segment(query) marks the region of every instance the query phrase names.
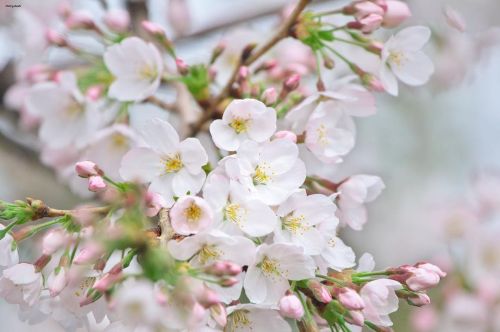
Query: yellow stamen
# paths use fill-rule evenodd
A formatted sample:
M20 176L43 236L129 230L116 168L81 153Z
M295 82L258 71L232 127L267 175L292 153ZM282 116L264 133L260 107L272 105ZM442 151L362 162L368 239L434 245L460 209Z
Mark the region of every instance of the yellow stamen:
M74 100L73 100L67 105L66 110L66 114L72 117L74 117L78 116L84 112L85 110L82 104L81 104Z
M327 129L325 125L323 124L322 124L315 130L317 130L318 140L317 138L318 143L323 144L321 145L326 145L328 144L327 133Z
M183 164L180 156L178 153L174 155L167 157L164 162L165 164L165 169L166 173L174 173L180 170L183 166Z
M300 233L301 234L302 234L310 228L309 226L303 224L305 218L303 215L297 216L290 215L283 218L282 222L283 228L287 229L287 230L296 235Z
M81 297L81 296L86 294L88 290L92 287L96 279L96 277L86 277L80 282L79 287L75 290L74 295L77 297Z
M248 129L248 125L250 121L249 119L238 118L234 118L229 125L234 129L237 134L243 133L247 131Z
M119 133L114 133L111 138L113 146L118 147L116 148L128 147L128 139L124 135Z
M402 52L396 51L391 51L389 55L389 62L392 64L396 65L397 67L401 67L401 66L406 59L406 57Z
M246 328L252 329L251 325L251 321L248 318L247 313L248 315L248 310L238 310L234 312L229 316L229 321L226 327L229 329L223 331L227 331L234 332L234 331Z
M139 77L142 79L152 81L156 79L158 75L158 70L157 72L156 68L152 67L149 65L144 65L139 72Z
M253 176L253 181L254 185L263 184L267 184L271 179L272 171L271 173L270 167L265 164L261 164L256 167L255 172Z
M232 203L227 205L226 206L224 210L224 211L226 219L237 224L240 224L241 220L241 216L240 211L241 213L241 208L239 204Z
M185 209L184 213L188 222L197 222L201 217L202 213L202 209L197 205L193 202L189 207Z
M259 265L260 268L266 277L279 276L281 275L279 268L279 263L275 260L265 256Z
M199 252L199 260L201 264L205 264L208 262L217 260L218 258L222 256L222 252L212 245L204 245Z

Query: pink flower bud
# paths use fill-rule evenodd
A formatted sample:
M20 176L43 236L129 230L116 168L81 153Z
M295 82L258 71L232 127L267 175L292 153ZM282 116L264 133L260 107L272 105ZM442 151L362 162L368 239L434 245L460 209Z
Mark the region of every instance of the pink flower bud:
M360 310L364 309L365 305L364 301L363 300L359 294L354 290L350 288L344 287L345 288L340 288L336 290L336 295L339 301L346 309L351 310Z
M90 176L88 180L88 190L94 192L99 192L104 190L105 188L106 190L107 185L103 178L100 176Z
M102 247L98 244L93 242L90 242L85 245L76 255L73 261L74 264L79 265L91 264L94 263L103 255L104 251Z
M286 295L280 299L279 304L279 311L281 315L285 317L294 319L299 321L303 317L304 313L304 309L300 301L296 295L290 294L291 295Z
M231 287L237 284L240 281L237 278L233 277L225 277L220 281L220 285L223 287Z
M370 14L366 16L359 20L359 22L361 25L359 29L364 33L371 33L380 27L384 18L380 15L376 14Z
M315 298L319 301L324 303L328 303L332 301L332 297L330 293L326 287L318 281L316 280L311 280L307 283L308 287L312 292Z
M380 16L384 15L384 9L382 8L378 5L370 1L362 1L354 4L353 7L354 15L358 20L362 18L371 14L376 14Z
M204 308L208 308L221 302L220 298L216 292L209 288L205 287L198 295L197 293L197 300Z
M275 103L276 103L278 96L276 89L274 87L270 87L263 92L261 98L263 102L267 105L271 105Z
M438 267L432 264L428 263L421 263L413 267L404 267L405 270L411 274L405 281L408 288L414 291L422 291L436 286L440 282L440 278L447 275Z
M128 11L120 9L114 9L109 11L108 11L104 17L104 21L107 27L111 30L117 32L126 32L130 24L130 16Z
M100 98L101 98L103 91L103 87L100 85L93 85L88 88L85 94L88 99L92 101L96 101Z
M386 3L387 8L383 20L382 25L387 28L393 28L399 26L400 24L411 16L411 12L407 4L401 1L391 0L387 0Z
M223 327L226 326L227 322L227 313L225 307L220 303L218 303L210 307L210 314L211 316L217 324Z
M66 245L70 242L71 238L66 232L61 229L56 229L48 232L44 237L42 243L42 253L45 255L51 255L53 254L62 247Z
M71 13L71 6L69 2L67 1L61 1L57 7L57 14L64 18L68 17Z
M450 7L445 7L443 11L444 15L449 26L463 33L466 29L466 23L464 19L460 13L454 9Z
M91 16L87 12L79 11L78 12L74 12L70 14L70 16L66 19L65 24L68 29L91 29L95 27L95 25Z
M345 316L346 321L350 323L351 324L358 326L364 326L364 316L362 312L357 310L353 310L349 311L349 316Z
M290 131L286 130L281 130L274 133L274 137L277 138L282 139L286 139L294 143L297 143L297 135L296 135Z
M407 302L411 305L420 307L421 306L427 305L431 303L431 301L428 295L424 293L417 293L416 296L411 296L407 298Z
M212 264L205 269L205 272L216 276L226 276L224 275L236 276L241 273L242 269L241 266L238 265L234 263L227 261L217 261Z
M162 208L167 206L165 199L159 194L154 192L147 192L146 195L145 200L146 210L145 212L148 217L151 217L156 216L161 209Z
M300 79L301 79L300 75L296 74L293 74L287 78L284 83L284 89L288 91L292 91L296 89L297 89L300 84Z
M78 175L79 176L83 178L87 178L91 176L102 175L103 173L95 163L91 161L80 161L75 164L75 170Z
M41 64L35 64L27 69L25 75L26 79L33 83L39 83L37 82L47 81L50 77L51 73L49 68L45 65Z
M48 281L47 281L50 294L51 298L56 296L65 288L68 283L68 279L64 268L59 268L59 272L53 271L49 276Z
M181 75L185 75L189 72L189 68L187 64L182 59L178 58L175 61L177 69L177 70Z
M165 32L164 28L160 25L156 23L149 21L145 21L147 20L143 21L142 21L141 25L145 31L154 36L159 37L165 36Z
M63 47L67 45L66 38L65 40L64 36L55 30L51 29L47 29L46 32L46 38L49 43L56 46Z
M94 283L93 288L101 292L104 292L109 289L118 281L122 278L121 268L120 271L111 271L103 276Z

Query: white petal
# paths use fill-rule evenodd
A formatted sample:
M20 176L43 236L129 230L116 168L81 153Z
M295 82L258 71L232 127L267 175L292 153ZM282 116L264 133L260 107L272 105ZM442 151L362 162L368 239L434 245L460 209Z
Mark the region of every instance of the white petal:
M192 196L199 192L202 186L206 176L204 171L197 174L192 174L188 172L184 167L181 170L174 174L172 184L172 189L175 195L179 196L187 194L189 192Z
M398 83L396 77L386 63L382 63L380 73L380 79L384 88L385 91L390 94L394 96L398 96Z
M421 49L429 40L431 35L431 31L428 27L424 26L414 26L403 29L394 36L395 44L400 49L406 51L417 51Z
M140 133L146 143L155 151L161 154L168 155L173 153L177 153L179 142L179 137L176 131L171 124L166 121L156 118L147 122L145 126L141 128Z
M228 151L236 151L240 145L240 141L238 138L238 134L228 125L222 120L216 120L211 123L210 128L210 133L215 145L219 148Z
M189 172L195 174L204 171L200 168L208 162L208 157L206 152L200 142L197 138L187 138L179 144L179 150L181 157L182 162Z
M148 148L135 148L126 153L122 160L119 172L122 178L127 181L132 181L137 180L143 182L148 182L162 174L163 170L163 165L159 156L154 152Z
M298 149L297 145L289 140L285 139L275 139L269 143L264 145L263 149L261 153L261 160L269 165L275 174L282 174L290 170L296 161L298 157Z
M169 251L175 259L180 260L187 260L197 253L201 247L199 240L204 235L202 234L193 236L187 237L180 241L174 240L170 240L167 245Z
M252 200L254 201L249 201L246 205L247 210L247 214L240 226L243 231L248 235L257 237L266 235L271 233L275 228L278 222L277 217L274 213L270 207L258 201Z
M253 140L259 142L263 142L269 139L273 134L276 130L276 111L271 108L266 108L264 112L255 117L251 123L248 132L248 136Z
M337 237L330 238L330 240L321 255L332 269L339 271L341 271L347 268L352 268L355 264L355 254L353 250L344 243L341 239Z
M254 303L262 303L265 299L267 294L266 279L261 270L253 265L249 266L245 277L244 284L245 292L250 301Z
M409 85L413 86L417 86L425 84L433 73L434 71L434 66L432 62L429 57L422 52L421 51L409 54L405 54L406 58L402 62L400 66L396 65L391 66L394 73L401 81Z

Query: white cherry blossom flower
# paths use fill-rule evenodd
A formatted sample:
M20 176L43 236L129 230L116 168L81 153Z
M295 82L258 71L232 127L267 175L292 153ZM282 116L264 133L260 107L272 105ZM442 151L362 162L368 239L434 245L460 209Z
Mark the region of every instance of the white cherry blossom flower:
M215 211L215 216L218 228L229 234L244 234L257 237L266 235L272 232L277 223L277 217L271 208L257 199L251 197L246 189L240 183L230 180L226 175L222 166L218 166L208 177L203 190L203 195Z
M278 243L293 243L303 248L306 255L317 255L321 253L327 243L323 238L322 234L315 226L321 223L326 222L339 223L335 215L336 207L328 196L318 194L308 195L302 190L293 194L283 203L278 207L277 214L280 218L281 223L275 231L274 241Z
M272 308L261 305L249 304L239 304L234 306L228 307L228 316L227 323L225 330L229 331L240 332L266 331L273 332L287 332L292 331L291 327L279 313L278 311Z
M121 101L140 101L154 94L159 87L163 71L164 66L161 54L155 46L137 37L130 37L123 40L120 44L116 44L108 48L104 55L104 61L107 67L116 79L111 85L108 93L110 97L115 98Z
M260 143L269 139L276 129L276 111L257 100L253 99L245 99L241 100L234 100L228 105L223 114L222 119L213 121L210 127L210 132L216 146L222 149L230 151L236 151L244 140L249 139Z
M377 325L387 327L392 326L392 322L389 316L390 313L397 311L399 303L399 299L394 291L401 289L402 285L398 282L390 279L379 279L367 283L361 288L360 293L361 297L365 303L365 307L362 312L366 320L368 320Z
M235 159L228 159L226 167L237 168L239 172L238 179L250 192L255 197L264 203L270 205L276 205L281 203L288 198L291 193L302 185L305 179L306 173L305 165L298 157L298 149L296 144L286 139L276 139L272 141L260 144L252 141L245 141L238 150Z
M312 258L309 256L304 255L302 248L289 244L278 244L268 245L263 243L257 250L255 262L248 267L247 273L244 282L244 286L246 294L252 303L256 303L277 304L280 299L290 287L289 280L300 280L314 277L316 266Z
M213 222L213 212L210 206L203 198L195 196L181 196L176 202L170 210L170 216L172 227L178 234L185 235L195 234L210 227Z
M149 190L163 195L170 207L174 203L173 196L181 196L187 193L196 194L201 188L206 176L202 168L207 162L208 156L197 138L190 138L180 141L177 132L168 122L154 118L144 126L140 133L148 147L136 147L129 151L124 157L121 164L120 173L123 179L130 181L137 180L143 182L151 182Z
M19 263L4 270L0 279L0 296L10 303L32 306L39 300L43 282L41 273L37 272L34 265L25 263Z
M305 143L306 147L320 160L325 163L337 163L342 161L342 157L351 151L355 143L355 136L356 132L355 125L351 117L341 109L337 108L335 101L324 101L319 104L309 118L306 126Z
M380 71L380 78L385 90L390 94L396 96L398 95L398 84L397 79L411 86L418 86L426 83L434 71L434 65L428 57L421 50L428 41L431 35L431 31L428 27L420 26L413 26L402 30L392 37L386 42L382 51L382 63Z
M340 185L338 189L338 208L339 206L338 215L340 220L343 225L347 225L354 230L362 230L363 226L367 220L367 212L364 204L372 201L377 198L385 186L381 179L377 176L367 175L357 175L349 177L349 179Z
M0 240L0 267L9 267L13 265L18 264L19 260L19 257L17 249L17 245L14 240L12 236L8 233ZM6 227L0 224L0 230L2 230Z

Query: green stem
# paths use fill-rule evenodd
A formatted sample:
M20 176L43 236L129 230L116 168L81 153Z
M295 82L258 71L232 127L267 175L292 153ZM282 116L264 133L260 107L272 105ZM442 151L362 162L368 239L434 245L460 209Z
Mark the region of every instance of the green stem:
M297 291L294 293L296 293L303 307L305 314L307 322L312 320L312 316L310 312L306 302L303 297L301 292Z
M122 264L123 268L127 268L130 264L133 258L137 255L138 251L137 249L133 249L129 250L125 257L122 260Z
M71 265L73 261L76 254L76 252L80 243L81 239L79 236L76 241L70 256L70 261L69 261L70 263L69 264Z
M353 63L340 53L328 45L327 44L323 44L323 45L343 61L354 71L354 68L357 66Z
M367 45L363 43L354 41L341 38L335 37L335 41L339 41L345 43L357 46L364 48L369 45Z
M387 271L376 271L374 272L362 272L356 273L351 276L356 277L363 277L380 276L386 276L391 275L391 273Z
M12 230L17 224L19 221L20 220L16 220L7 225L4 229L0 230L0 240L4 238L6 234Z
M327 280L328 281L332 282L341 286L344 286L345 284L345 282L341 280L331 277L325 275L317 274L316 273L316 277Z

